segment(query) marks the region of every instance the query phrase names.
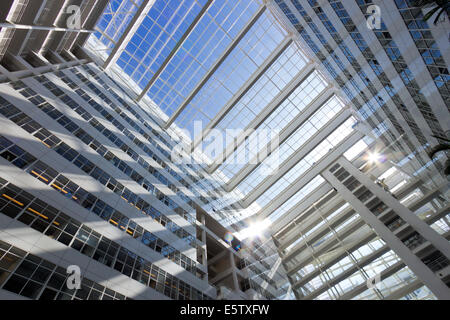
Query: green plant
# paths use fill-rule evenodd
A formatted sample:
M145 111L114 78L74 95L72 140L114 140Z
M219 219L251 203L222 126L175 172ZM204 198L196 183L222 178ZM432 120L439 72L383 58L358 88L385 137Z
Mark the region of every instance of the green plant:
M433 158L437 153L442 152L446 152L450 151L450 144L450 140L446 139L442 137L438 137L441 139L449 143L441 143L432 148L428 153L430 159L434 159ZM450 159L447 159L446 164L445 162L444 174L448 176L449 174L450 176ZM435 136L433 135L433 137L437 137Z
M423 16L423 21L428 21L431 17L437 13L437 15L435 18L433 23L436 25L438 23L439 19L444 13L448 16L449 16L450 8L450 4L449 0L417 0L415 1L414 2L414 6L419 7L423 9L428 8L432 8L430 11Z

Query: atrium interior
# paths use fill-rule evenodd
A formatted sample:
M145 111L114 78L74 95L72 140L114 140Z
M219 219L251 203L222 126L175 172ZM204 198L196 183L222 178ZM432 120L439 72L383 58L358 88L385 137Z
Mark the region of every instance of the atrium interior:
M450 28L448 3L420 6L413 0L4 0L0 1L0 300L69 300L423 300L450 299ZM75 267L82 274L77 288L68 286L69 269Z

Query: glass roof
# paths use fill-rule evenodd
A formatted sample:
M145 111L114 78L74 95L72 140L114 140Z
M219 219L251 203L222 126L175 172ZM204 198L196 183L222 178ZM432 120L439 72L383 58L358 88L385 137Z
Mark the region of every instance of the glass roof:
M301 113L306 106L308 104L320 94L325 87L324 83L317 72L313 72L310 76L297 87L278 107L276 107L269 117L250 135L245 144L241 145L220 167L220 169L226 176L226 180L227 182L245 166L245 163L236 163L235 158L241 156L238 154L243 154L248 155L248 158L254 157L266 146L257 144L254 142L258 141L258 136L262 130L272 129L273 130L281 130L287 126L291 120Z
M283 52L276 60L253 85L248 91L232 108L215 127L224 133L224 137L223 142L232 141L237 135L239 131L234 129L242 129L247 128L250 123L286 86L298 73L306 63L295 44L294 43L287 47ZM211 140L210 135L206 135L206 140ZM271 117L266 124L272 120L276 120ZM232 82L234 86L237 82Z
M172 1L156 1L133 36L128 43L125 50L118 59L117 64L143 89L160 67L181 38L184 33L200 11L205 1L197 1L193 0L183 1L170 0Z
M333 77L338 76L331 64L337 64L349 80L341 89L351 99L358 95L356 82L345 73L346 67L334 55L318 64L316 59L307 55L320 51L306 30L300 31L282 20L297 19L293 13L280 16L271 6L271 2L262 0L111 0L96 28L97 32L90 38L101 44L95 49L102 58L113 60L113 71L121 70L135 83L128 86L135 91L137 101L151 101L163 115L166 129L171 132L184 132L191 151L205 161L191 166L192 170L204 169L211 174L195 181L195 196L201 195L211 200L209 204L224 226L245 226L237 222L244 221L264 233L267 227L274 237L284 232L285 249L289 254L305 243L311 234L348 209L348 204L341 205L319 223L303 234L299 233L304 216L297 211L299 205L325 183L320 170L314 171L318 163L325 160L334 163L335 148L340 148L342 156L352 161L368 149L386 143L379 137L393 125L386 119L378 119L375 94L362 105L359 112L349 112L350 103L322 73L322 67L326 68ZM403 173L405 164L411 164L411 177L419 177L433 161L417 170L410 162L418 151L411 148L411 154L396 163L397 169L390 171ZM270 139L261 139L266 133L276 131L282 139L275 149L271 149ZM338 231L354 222L357 217L355 213L334 229ZM310 246L315 247L334 236L330 230ZM305 19L306 23L323 45L325 41L316 27ZM222 138L213 153L201 152L214 144L217 134ZM293 273L294 280L312 265L308 264ZM299 262L295 256L283 266L290 268ZM240 229L240 237L256 230ZM365 234L370 227L358 228L358 234ZM313 50L304 50L304 39ZM275 264L275 258L268 254L270 265ZM319 258L331 259L331 251ZM293 5L300 8L299 2L294 0ZM307 15L303 9L298 11L303 16ZM369 117L377 122L368 124ZM335 27L324 23L326 29ZM201 130L195 130L199 121ZM401 185L403 180L397 180L397 186Z
M106 54L110 54L112 50L137 12L143 0L110 0L97 25L97 31L95 35L105 47Z
M286 33L269 17L270 13L265 12L257 21L238 44L227 57L221 66L215 71L213 75L179 116L176 121L179 127L187 129L192 132L193 121L203 121L204 127L217 114L245 83L270 54L274 51L284 38ZM246 22L251 20L247 18Z
M107 55L116 46L122 45L122 50L115 55L116 66L123 70L141 91L137 95L146 95L162 110L178 129L184 129L187 136L194 142L200 132L194 131L195 121L201 121L201 129L208 127L219 130L223 137L221 146L203 167L209 171L216 157L223 155L227 156L213 171L227 191L231 182L237 197L216 203L231 204L237 200L255 199L256 207L252 207L252 211L257 211L265 206L278 195L289 188L291 184L353 131L354 118L350 118L287 171L282 168L298 150L343 110L345 104L335 95L330 97L296 128L290 128L292 121L300 116L330 86L319 70L305 71L311 62L293 37L264 5L262 0L215 1L211 0L157 0L143 12L134 33L128 35L124 43L118 43L128 25L140 7L146 5L144 1L112 0L96 28L95 37L104 45ZM272 222L280 217L323 181L318 177L308 183L284 204L268 216ZM287 129L290 133L274 153L263 155L269 145L267 140L260 141L260 137L268 130L280 132ZM243 135L243 130L254 129L243 142L230 152L231 142ZM203 151L214 139L214 133L200 133L205 136L198 146ZM277 168L283 172L268 188L261 189L262 183L277 173L273 168ZM230 207L223 207L230 212L235 211ZM249 171L249 163L256 163ZM273 167L274 163L281 165Z

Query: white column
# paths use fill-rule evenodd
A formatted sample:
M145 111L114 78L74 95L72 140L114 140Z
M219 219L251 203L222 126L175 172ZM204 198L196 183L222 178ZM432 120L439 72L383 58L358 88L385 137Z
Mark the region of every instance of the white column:
M233 281L234 287L235 290L239 291L240 289L239 283L238 280L236 271L236 267L234 257L234 255L232 251L229 251L230 263L231 268L232 272Z
M350 191L329 171L324 171L322 175L338 192L359 214L364 221L373 228L376 232L401 259L408 266L439 299L450 299L450 289L398 238ZM368 177L361 179L362 173L358 174L359 170L353 167L349 168L346 165L345 169L363 184L366 185ZM397 212L399 203L391 208ZM378 192L374 194L384 201L386 196L379 197ZM386 205L391 206L391 201L385 201ZM388 195L375 184L371 182L376 187Z
M408 223L420 234L431 243L449 259L450 259L450 245L448 241L439 234L410 210L402 204L389 193L385 191L373 182L370 178L355 167L345 158L340 158L339 162L346 170L389 207L393 209L398 216Z

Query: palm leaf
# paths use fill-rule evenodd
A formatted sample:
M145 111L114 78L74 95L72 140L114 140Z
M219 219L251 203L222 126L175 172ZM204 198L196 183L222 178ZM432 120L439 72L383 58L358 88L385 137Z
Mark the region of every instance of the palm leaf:
M434 15L434 13L438 11L440 8L437 6L431 10L423 17L423 21L427 21L430 17Z
M435 17L434 24L436 25L441 15L445 12L445 8L442 8L439 12L436 18Z
M434 147L430 150L429 155L430 159L432 159L438 152L445 151L449 151L450 149L450 145L448 144L440 144Z
M442 1L438 0L417 0L413 2L413 6L423 9L433 7L430 11L423 16L423 21L425 21L429 20L437 11L438 13L433 22L435 26L439 21L439 19L443 13L446 13L448 17L448 15L450 7L450 5L447 0Z

